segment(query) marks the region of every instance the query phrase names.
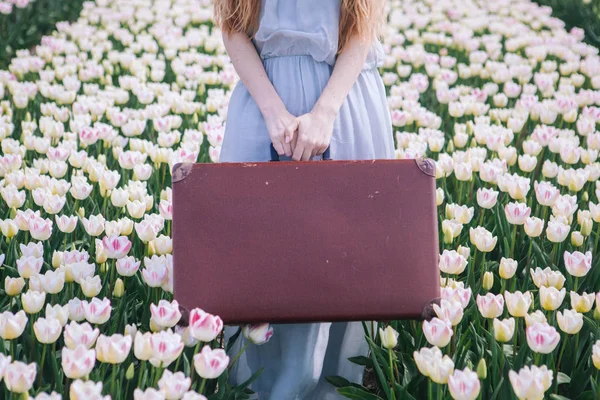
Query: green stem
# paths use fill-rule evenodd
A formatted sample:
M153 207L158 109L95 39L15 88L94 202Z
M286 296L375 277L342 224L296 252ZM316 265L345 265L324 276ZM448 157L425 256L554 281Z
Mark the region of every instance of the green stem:
M228 370L230 370L241 355L247 348L251 342L252 341L248 341L236 355L232 361L230 363Z
M204 389L206 382L206 378L203 378L199 388L198 393L203 394Z
M390 370L391 388L391 396L393 400L397 399L396 398L395 393L395 377L393 369L392 354L392 349L388 348L389 366Z
M518 330L519 322L519 318L515 318L515 330L513 334L513 364L515 359L516 361L516 352L517 344L519 329Z
M118 369L116 364L115 364L113 365L112 366L111 388L111 393L114 397L116 393L115 388L116 381L117 369Z
M39 382L40 384L43 373L44 364L46 356L47 347L49 347L45 344L42 344L43 350L42 349L42 354L40 362L40 366L38 374L38 384Z
M557 253L558 243L554 243L553 246L551 254L551 263L555 265L558 270L558 262L555 263L556 253Z
M528 249L526 266L525 275L523 280L524 282L522 292L525 292L527 288L530 272L530 264L531 258L532 246L534 238L530 238L529 248Z
M514 259L514 250L515 246L517 229L517 225L515 223L513 226L511 241L511 246L510 257Z
M143 390L142 385L142 379L145 372L146 361L142 359L141 364L139 374L137 387Z
M599 251L598 247L600 240L600 223L598 223L596 235L596 239L594 249L597 253Z
M574 353L574 357L575 361L573 365L577 365L578 359L578 354L579 346L578 348L579 340L579 336L580 336L579 332L575 334L575 340Z
M559 354L557 361L555 365L555 370L558 371L559 371L560 362L561 362L563 354L565 350L569 336L568 334L565 334L565 338L562 344L562 347Z
M428 399L433 399L433 392L432 383L431 379L428 379Z

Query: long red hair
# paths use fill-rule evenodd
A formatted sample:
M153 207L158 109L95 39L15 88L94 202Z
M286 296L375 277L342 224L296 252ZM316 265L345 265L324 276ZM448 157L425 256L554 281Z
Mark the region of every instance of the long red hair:
M344 49L352 36L356 35L365 40L371 40L378 34L383 21L384 12L384 0L341 0L341 11L339 27L338 53ZM217 24L225 33L240 32L246 33L251 38L258 28L261 0L215 0L214 15Z

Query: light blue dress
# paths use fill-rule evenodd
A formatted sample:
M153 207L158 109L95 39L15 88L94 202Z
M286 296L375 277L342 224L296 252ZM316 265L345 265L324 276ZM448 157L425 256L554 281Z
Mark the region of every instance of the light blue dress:
M238 384L249 378L257 370L264 366L263 374L250 386L261 400L319 400L344 399L324 377L338 375L357 383L362 383L364 368L352 363L347 358L369 354L361 322L340 323L274 324L274 335L268 343L258 346L251 344L230 372L231 384ZM259 28L253 40L269 78L290 113L297 116L310 112L328 81L336 61L340 12L340 0L262 0ZM384 85L377 67L383 63L383 49L380 41L375 41L363 69L344 102L335 121L330 147L331 158L340 160L375 159L391 159L395 157L392 129ZM219 162L257 162L270 160L270 139L260 110L240 80L231 94L225 132ZM230 358L236 355L246 341L241 335L230 351ZM225 327L225 334L227 339L236 332L237 327ZM292 160L283 155L280 160Z

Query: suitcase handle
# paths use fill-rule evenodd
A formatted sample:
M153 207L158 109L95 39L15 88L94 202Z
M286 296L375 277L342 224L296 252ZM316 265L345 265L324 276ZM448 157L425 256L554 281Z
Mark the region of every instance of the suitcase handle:
M273 143L270 144L271 160L269 161L280 161L279 156L273 145ZM328 146L322 156L322 160L331 160L330 155L330 146Z

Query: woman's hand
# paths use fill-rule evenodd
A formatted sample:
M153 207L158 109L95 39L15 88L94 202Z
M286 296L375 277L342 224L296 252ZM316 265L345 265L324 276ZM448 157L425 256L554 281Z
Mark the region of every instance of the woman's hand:
M292 143L292 159L296 161L308 161L314 156L323 154L329 145L333 132L333 127L336 116L336 112L332 110L319 107L315 107L312 111L297 118L299 123L297 133L294 137Z
M262 62L255 48L247 34L236 32L229 34L223 32L223 38L226 49L237 73L259 108L264 118L268 133L275 149L279 155L292 156L292 148L290 143L298 125L296 118L288 112L285 106L268 77ZM284 139L289 136L288 142Z
M276 109L270 110L266 110L263 114L268 133L275 149L280 156L284 154L288 157L292 155L292 146L291 142L299 126L299 121L295 116L289 113L285 107L279 107Z

